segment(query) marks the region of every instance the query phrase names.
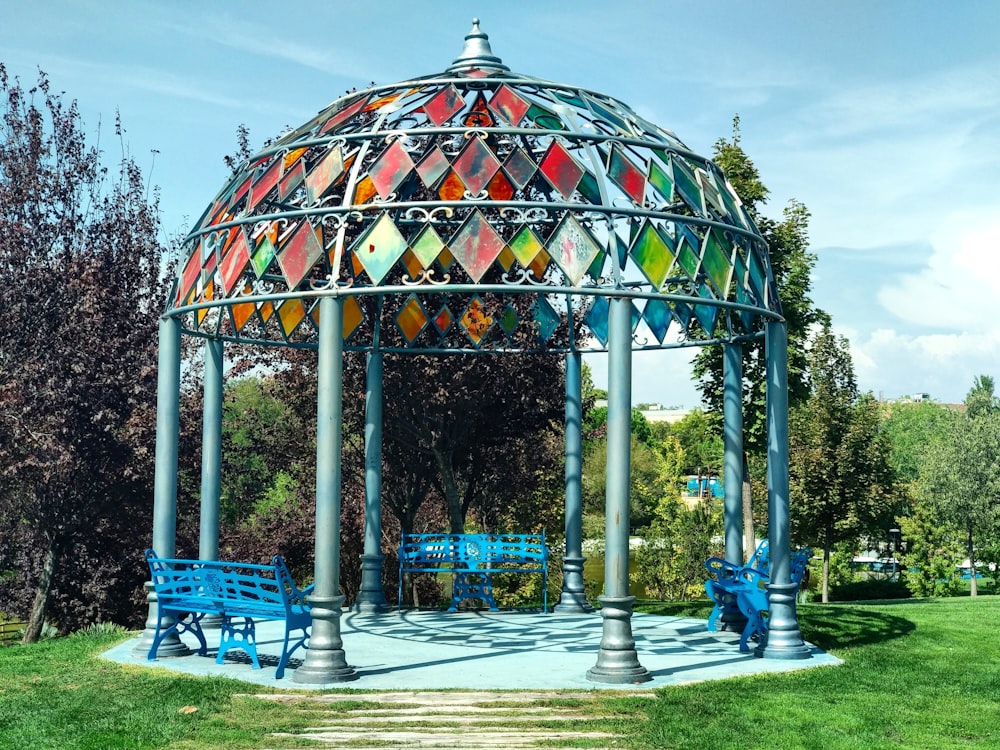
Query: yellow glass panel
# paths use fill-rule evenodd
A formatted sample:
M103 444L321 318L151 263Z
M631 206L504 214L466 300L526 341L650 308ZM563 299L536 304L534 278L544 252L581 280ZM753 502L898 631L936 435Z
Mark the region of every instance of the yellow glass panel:
M419 273L423 270L423 266L411 250L407 249L402 256L402 262L408 273L410 278L415 279Z
M305 316L305 310L301 300L284 300L278 309L279 316L285 336L290 336L297 326L301 323Z
M503 267L505 271L509 271L515 260L515 256L509 247L505 246L497 258L497 260Z
M298 158L308 150L307 148L300 148L291 151L285 155L283 163L283 170L286 170L295 163Z
M343 336L345 340L351 336L364 321L364 313L356 298L352 296L347 296L344 301L343 322ZM316 305L318 324L318 314L319 304Z
M401 331L411 344L421 332L426 324L428 319L426 314L415 297L411 297L397 315L396 321Z
M479 344L493 323L493 319L485 315L481 302L477 299L473 299L469 306L460 320L461 325L476 344Z
M260 316L263 322L267 323L272 316L274 312L274 306L272 302L269 301L262 304L259 310Z

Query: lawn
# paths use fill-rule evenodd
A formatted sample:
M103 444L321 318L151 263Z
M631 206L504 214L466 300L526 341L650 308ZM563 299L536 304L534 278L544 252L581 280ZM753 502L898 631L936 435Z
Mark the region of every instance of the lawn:
M599 723L622 734L621 747L722 748L1000 748L1000 597L981 597L970 599L925 600L870 604L804 605L800 610L804 637L844 659L844 666L659 689L656 701L614 699L591 693L581 694L583 707ZM306 726L311 716L288 707L240 696L266 689L232 680L184 677L162 671L107 663L96 657L122 636L90 634L0 649L0 746L6 750L57 748L61 750L128 750L281 747L280 741L268 733ZM643 611L707 617L708 604L671 605L646 602Z

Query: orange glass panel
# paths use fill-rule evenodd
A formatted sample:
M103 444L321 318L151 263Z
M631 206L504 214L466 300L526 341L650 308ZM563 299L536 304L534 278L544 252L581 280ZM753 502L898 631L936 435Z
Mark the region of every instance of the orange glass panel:
M402 262L408 273L410 278L415 279L419 273L423 270L423 265L411 250L407 249L402 256Z
M516 259L509 247L505 247L497 258L497 262L501 264L505 271L509 271Z
M497 201L506 201L512 199L514 192L514 188L502 172L498 172L488 184L487 188L490 199Z
M400 330L411 344L420 334L428 322L428 318L422 307L416 297L411 295L403 307L396 316L396 321Z
M285 155L283 163L283 169L286 170L308 150L308 148L300 148L291 151Z
M442 200L451 201L457 201L462 199L466 191L466 187L459 177L454 172L450 170L447 177L442 183L438 191Z
M551 259L547 252L543 248L535 257L528 266L528 268L538 280L542 279Z
M368 203L377 191L372 178L367 176L360 181L356 187L353 201L354 205Z
M252 302L235 304L231 308L231 312L234 326L236 331L239 332L244 328L256 309L256 305Z
M265 323L271 318L274 312L274 306L272 302L269 301L262 304L259 309L259 313L262 321Z
M365 318L364 312L357 300L354 296L349 296L344 299L343 320L343 337L345 340L349 339L363 322ZM317 324L318 326L319 306L317 303L315 307Z
M286 337L290 336L305 317L305 310L301 301L297 299L290 299L281 303L278 309L279 316L282 328Z

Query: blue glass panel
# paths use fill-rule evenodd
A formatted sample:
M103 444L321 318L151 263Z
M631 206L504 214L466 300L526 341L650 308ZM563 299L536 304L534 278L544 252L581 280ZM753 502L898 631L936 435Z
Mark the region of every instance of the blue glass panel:
M609 303L607 297L596 297L583 320L594 336L601 342L602 346L606 346L608 341L609 325L608 317L609 313Z
M557 329L560 321L560 317L543 297L539 297L535 306L535 320L538 324L538 328L539 338L543 341L548 341Z
M719 308L711 305L697 304L694 311L699 322L707 335L711 337L714 332L718 316ZM711 294L703 284L699 289L699 295L708 299L712 299Z
M670 312L670 307L666 301L658 299L652 299L647 301L643 314L643 318L649 328L656 338L658 342L662 343L665 336L671 319Z

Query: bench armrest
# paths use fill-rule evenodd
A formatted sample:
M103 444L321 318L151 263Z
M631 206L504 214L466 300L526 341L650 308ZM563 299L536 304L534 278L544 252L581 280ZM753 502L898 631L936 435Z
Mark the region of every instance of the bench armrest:
M740 571L742 566L735 565L722 558L716 557L710 557L704 564L706 569L713 578L718 581L730 581L734 579Z

